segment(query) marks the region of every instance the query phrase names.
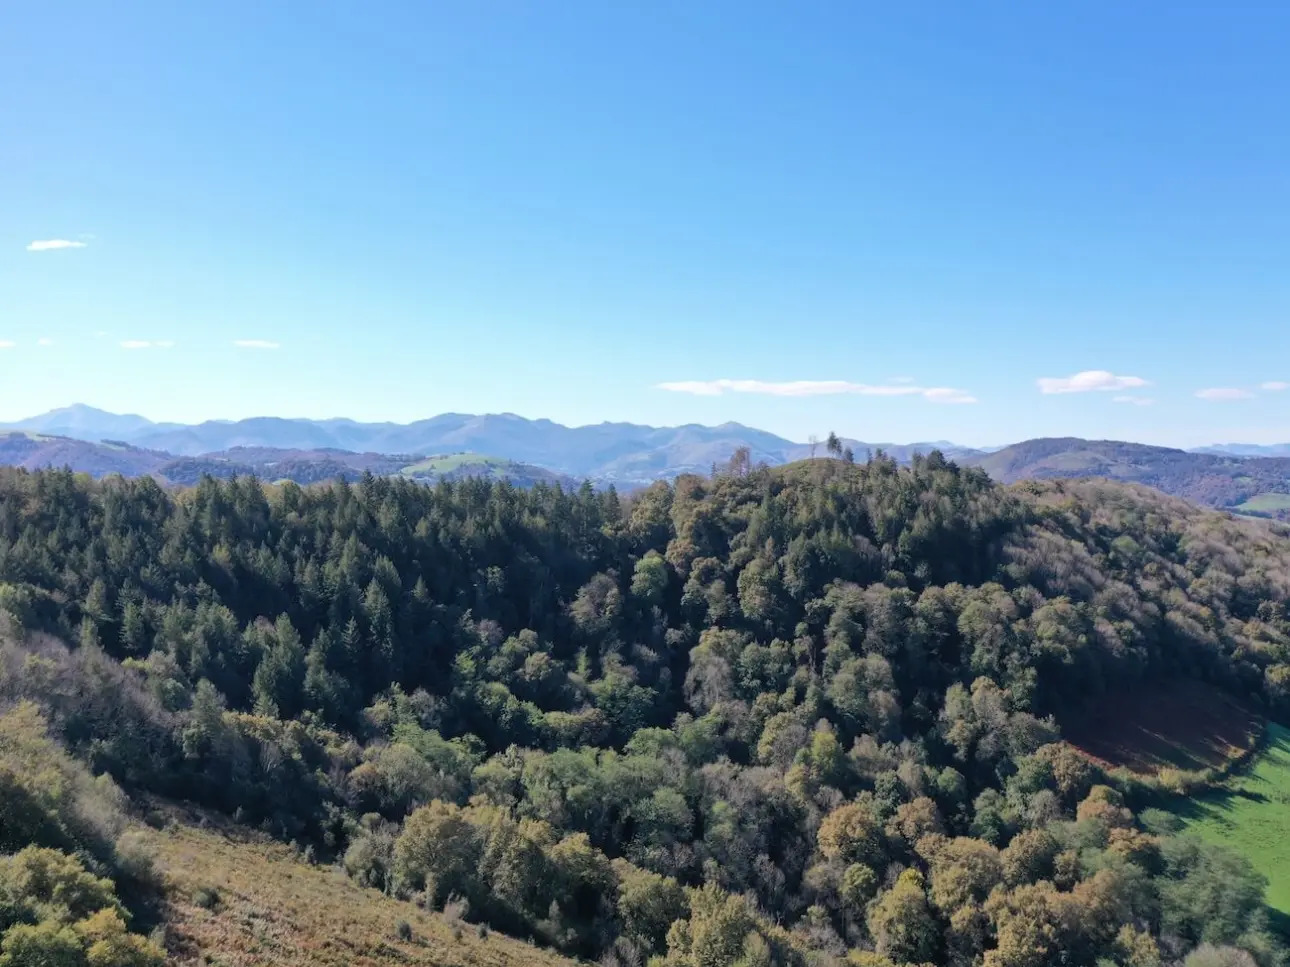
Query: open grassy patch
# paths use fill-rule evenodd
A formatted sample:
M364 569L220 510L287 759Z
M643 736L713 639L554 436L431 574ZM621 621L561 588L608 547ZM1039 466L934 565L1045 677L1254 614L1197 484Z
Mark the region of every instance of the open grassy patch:
M1121 767L1141 775L1152 775L1167 768L1189 771L1218 768L1249 752L1262 732L1262 718L1225 692L1204 683L1188 681L1108 695L1091 713L1064 729L1071 743L1110 768Z
M1224 844L1243 854L1269 881L1267 896L1269 906L1290 917L1290 729L1271 724L1266 747L1257 756L1250 769L1232 777L1221 789L1197 798L1179 801L1173 810L1185 821L1188 830L1206 839Z
M173 964L218 967L389 967L393 965L452 965L456 967L571 967L573 961L494 932L481 938L472 924L452 924L441 915L359 886L334 867L310 865L288 846L212 817L174 811L179 821L164 831L146 831L166 880L168 944Z
M401 473L410 476L450 473L464 466L502 465L508 462L500 458L473 453L458 453L449 455L433 456L402 468Z
M1290 494L1280 493L1262 493L1253 496L1233 508L1233 510L1260 513L1274 513L1284 511L1290 511Z

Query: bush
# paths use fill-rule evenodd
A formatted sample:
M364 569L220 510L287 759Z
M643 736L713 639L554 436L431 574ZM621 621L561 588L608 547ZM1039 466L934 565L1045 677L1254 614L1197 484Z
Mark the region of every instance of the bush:
M154 852L145 833L137 829L131 829L122 834L116 841L114 849L116 866L123 877L139 886L146 887L154 887L160 885L160 877L156 868Z
M220 899L218 891L212 887L201 887L193 894L193 901L195 905L207 910L213 910L219 905Z
M1255 959L1247 952L1235 947L1203 944L1185 958L1184 967L1257 967Z
M405 942L410 942L413 938L413 932L411 924L405 920L398 920L395 930L397 938Z

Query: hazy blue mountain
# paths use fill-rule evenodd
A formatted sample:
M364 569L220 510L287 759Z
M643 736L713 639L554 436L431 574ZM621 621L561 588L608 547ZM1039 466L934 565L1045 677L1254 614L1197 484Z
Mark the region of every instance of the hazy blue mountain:
M1216 444L1204 447L1194 448L1190 452L1196 453L1245 457L1290 457L1290 443L1265 445L1236 443Z
M155 432L160 426L141 416L130 414L116 414L82 404L74 404L11 424L5 428L43 434L71 437L77 439L96 441L104 439L129 440L140 434Z
M871 443L844 438L841 441L844 447L850 447L856 460L864 462L880 452L902 464L908 464L915 454L926 454L939 449L947 458L962 462L986 454L988 450L965 447L948 441L919 442L908 444L882 443ZM796 460L811 456L812 448L809 444L796 446L790 451L789 459ZM814 449L817 455L823 455L826 451L822 440Z
M193 425L155 424L138 415L121 416L79 404L15 423L16 429L89 441L111 440L182 457L195 457L242 448L266 448L295 451L337 450L357 453L430 455L470 452L542 468L573 478L634 485L687 472L707 473L714 464L723 464L740 447L749 447L753 463L781 464L811 455L812 446L737 423L659 427L621 422L569 427L544 419L532 420L508 413L483 415L448 413L406 424L360 422L344 418L317 420L263 417L234 421L209 421ZM903 445L845 440L859 460L879 449L904 463L915 453L940 448L953 459L978 453L945 441ZM822 441L814 449L824 455Z

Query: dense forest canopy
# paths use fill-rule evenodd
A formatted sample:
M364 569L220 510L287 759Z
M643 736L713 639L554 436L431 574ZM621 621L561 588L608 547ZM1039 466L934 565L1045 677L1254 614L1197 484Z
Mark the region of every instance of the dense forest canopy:
M933 453L902 469L881 455L865 464L819 459L769 471L738 460L710 479L688 476L632 494L465 480L431 487L369 475L356 484L266 486L249 476L168 493L150 479L93 481L67 472L0 471L0 607L14 628L0 654L0 701L27 701L72 752L128 789L199 800L339 860L360 881L433 904L465 904L471 917L583 956L631 965L656 956L670 965L803 963L1040 965L1282 962L1278 945L1264 929L1259 877L1234 857L1175 835L1159 814L1133 814L1132 792L1062 741L1062 724L1111 697L1179 677L1211 682L1272 717L1290 713L1290 538L1273 524L1235 521L1138 488L1094 481L1000 486Z

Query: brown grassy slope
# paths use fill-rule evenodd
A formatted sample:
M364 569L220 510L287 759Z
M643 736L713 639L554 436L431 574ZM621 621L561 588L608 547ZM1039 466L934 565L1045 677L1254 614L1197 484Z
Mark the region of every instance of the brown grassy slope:
M195 825L196 815L173 813L180 821L163 831L146 830L166 882L168 944L172 964L217 967L390 967L394 965L443 965L447 967L571 967L575 962L494 932L481 939L472 924L461 924L458 937L445 917L360 887L335 868L307 865L293 850L266 837L213 819L205 829ZM212 910L196 902L201 890L215 889L219 899ZM401 920L411 925L413 940L398 940L395 929Z
M1246 754L1258 740L1264 726L1260 716L1220 689L1198 682L1178 682L1107 696L1085 720L1068 725L1065 731L1074 745L1110 767L1124 767L1141 775L1155 774L1164 768L1191 770L1220 767Z

